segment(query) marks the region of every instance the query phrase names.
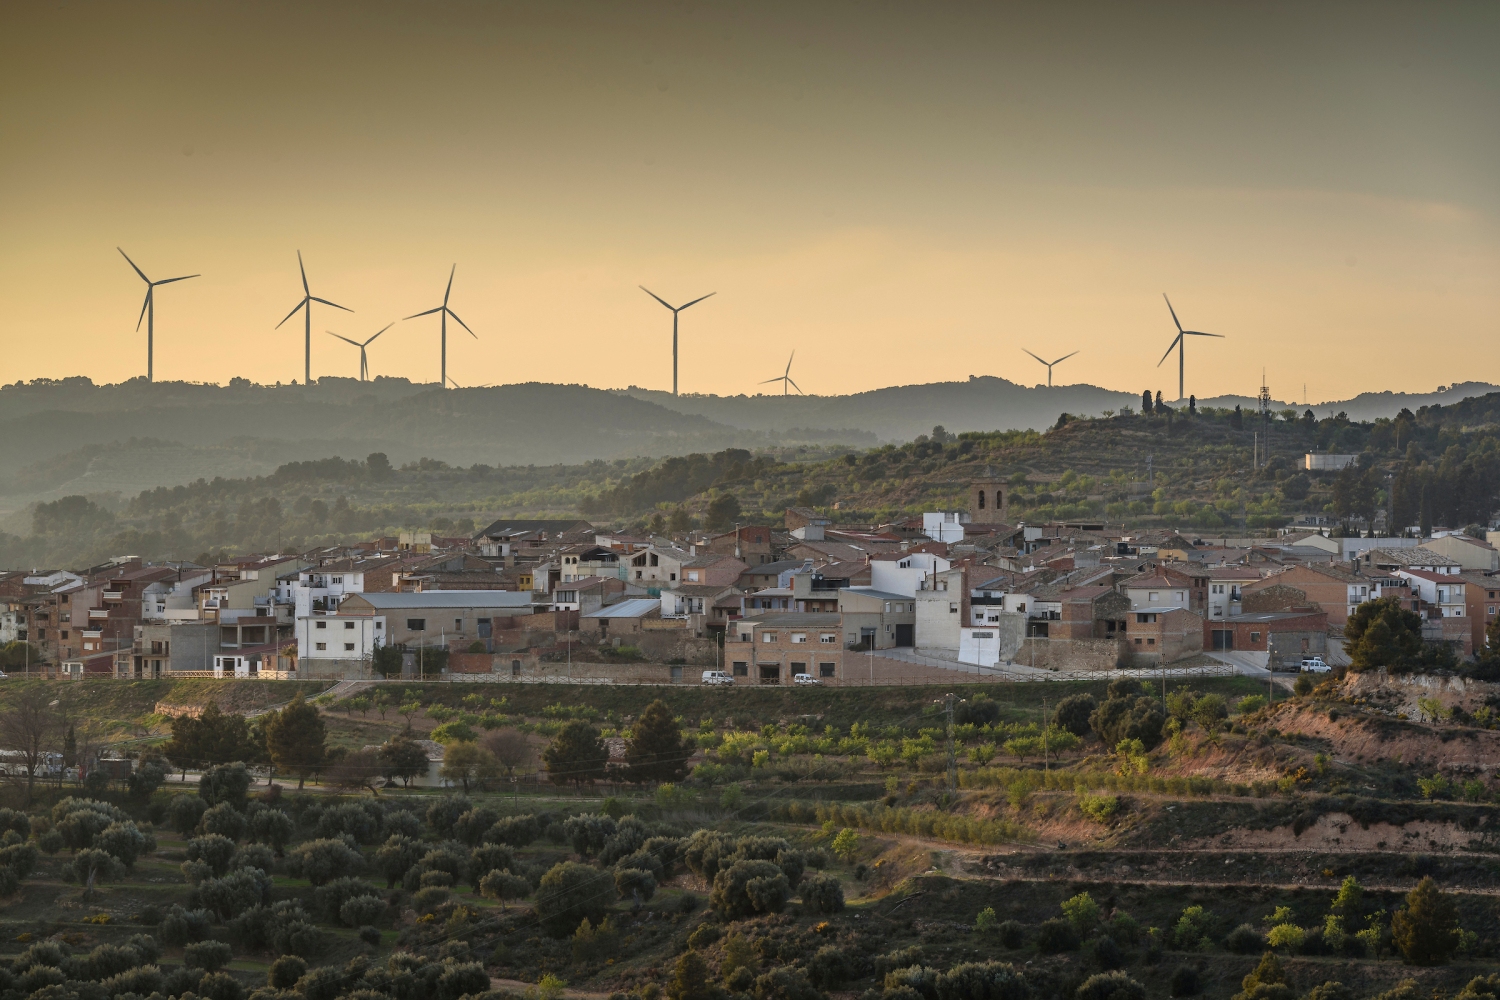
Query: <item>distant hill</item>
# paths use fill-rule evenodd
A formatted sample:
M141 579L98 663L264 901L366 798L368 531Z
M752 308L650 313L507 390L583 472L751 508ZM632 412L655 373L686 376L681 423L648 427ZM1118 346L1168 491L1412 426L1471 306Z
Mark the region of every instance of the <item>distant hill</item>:
M358 459L382 451L397 465L426 457L457 465L523 466L710 453L727 448L757 449L841 445L858 448L913 439L940 424L950 432L1043 429L1054 426L1061 412L1093 417L1140 405L1138 396L1088 385L1026 386L988 375L958 382L888 387L846 396L679 396L645 389L603 390L585 386L536 383L452 390L396 378L324 378L311 385L258 386L237 378L228 386L188 383L148 383L141 379L99 387L80 377L0 386L0 510L71 493L124 495L201 478L260 476L285 463L334 456ZM1355 421L1394 416L1400 409L1452 403L1496 389L1483 383L1462 383L1429 394L1373 393L1311 407L1320 418L1342 412ZM1202 405L1254 407L1245 396L1201 400ZM1306 409L1299 404L1277 402L1274 408Z

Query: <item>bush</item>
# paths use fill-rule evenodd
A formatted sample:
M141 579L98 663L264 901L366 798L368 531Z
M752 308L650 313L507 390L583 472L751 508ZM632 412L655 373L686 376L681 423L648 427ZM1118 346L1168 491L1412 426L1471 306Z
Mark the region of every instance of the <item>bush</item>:
M727 868L727 857L734 852L734 840L730 835L717 831L701 828L693 833L684 846L682 854L684 862L693 873L711 883L716 876L723 860Z
M802 970L791 966L784 966L770 971L756 978L754 984L754 995L757 1000L821 1000L819 992L808 980Z
M526 847L541 835L541 825L535 816L529 815L507 817L499 820L486 832L484 839L489 842L505 844L517 849Z
M384 900L374 895L354 896L344 902L337 913L343 924L350 927L375 924L386 914L387 906Z
M382 831L382 818L373 803L358 803L348 802L325 808L319 817L315 830L316 836L323 839L337 838L347 834L361 844L372 844L379 841Z
M267 979L267 985L274 989L281 990L291 990L306 972L308 967L306 961L294 955L284 955L273 961L269 969Z
M377 947L381 944L382 936L380 931L376 926L367 925L360 927L358 934L360 940L371 947Z
M244 764L236 763L213 766L204 771L199 783L198 795L209 807L222 803L242 809L247 800L248 791L254 781Z
M423 915L435 912L447 904L451 897L451 893L448 888L441 886L426 886L414 893L411 900L413 907L418 913Z
M225 942L214 940L203 940L185 946L182 963L189 968L198 968L210 973L215 972L232 962L232 947Z
M1170 996L1175 997L1187 997L1196 995L1201 989L1198 972L1194 967L1186 965L1180 965L1173 971L1170 981Z
M822 873L803 878L798 889L804 906L816 913L831 914L841 912L845 905L845 899L841 884L837 878Z
M1086 737L1091 730L1090 717L1098 706L1093 696L1086 694L1079 694L1064 698L1058 704L1054 714L1054 724L1060 729L1065 730L1079 737Z
M1247 923L1238 926L1227 935L1223 943L1226 950L1238 954L1256 954L1262 952L1265 946L1265 937L1253 926Z
M720 871L714 878L710 901L715 910L729 919L737 919L759 913L781 912L791 894L791 887L783 870L773 862L762 860L741 860Z
M232 841L243 839L247 832L248 824L246 817L228 802L221 802L205 811L199 821L199 828L203 833L223 836Z
M564 832L574 851L584 857L591 857L599 854L618 828L618 824L611 816L581 814L564 821Z
M1431 877L1425 877L1407 895L1405 904L1392 918L1392 940L1408 964L1422 966L1443 965L1458 947L1460 936L1456 907L1451 897L1440 891Z
M542 877L535 896L535 909L539 922L555 937L568 936L584 918L595 924L603 920L608 907L616 897L614 882L610 874L573 862L564 862L555 866Z
M111 824L93 838L93 846L108 853L127 868L132 868L137 857L156 851L155 838L141 832L133 821L118 821ZM27 847L29 851L35 852L35 848Z
M891 997L893 992L899 995L902 990L909 990L922 997L931 1000L936 997L937 985L940 974L937 969L918 965L894 969L884 975L883 983L886 997Z
M236 850L230 861L229 868L236 869L248 867L259 869L269 874L274 866L274 856L270 848L260 844L247 844Z
M826 945L818 949L806 963L807 974L812 983L824 989L833 989L853 977L854 971L844 949L831 945Z
M702 923L689 934L687 941L689 947L695 949L705 948L718 941L722 934L721 930L717 925L709 923Z
M262 871L254 868L244 868L226 874L223 878L205 880L198 884L190 895L190 903L199 906L223 920L228 920L238 913L255 906L268 902L272 879Z
M1138 696L1128 697L1111 696L1090 715L1090 725L1107 747L1117 746L1121 741L1139 739L1148 752L1161 742L1165 715L1158 702L1150 698ZM1140 687L1129 681L1138 691Z
M620 868L615 871L614 877L616 889L621 897L643 902L651 899L657 889L657 880L649 870L630 868Z
M186 846L186 856L189 861L201 862L209 867L214 876L222 876L228 871L231 860L235 853L234 841L220 834L209 834L189 840Z
M1107 822L1118 812L1120 803L1117 796L1098 794L1080 793L1077 798L1080 810L1089 818L1102 824Z
M1265 707L1268 703L1265 696L1256 694L1243 697L1236 703L1236 711L1240 714L1247 714L1255 712Z
M1036 943L1039 952L1043 954L1056 954L1077 949L1080 943L1079 935L1072 922L1064 918L1051 918L1042 922L1039 928Z
M1123 951L1113 937L1105 935L1097 938L1092 941L1090 950L1092 959L1101 969L1106 971L1120 968L1126 961Z
M484 807L472 809L461 815L454 825L453 834L458 840L471 847L479 844L484 837L499 820L499 814L493 809Z
M1003 947L1013 950L1023 947L1025 930L1023 924L1014 920L1008 920L998 924L996 937Z
M210 928L209 914L204 910L188 910L179 905L174 904L163 917L159 930L160 937L163 943L170 947L179 947L207 938Z
M289 854L287 868L292 877L305 877L315 886L320 886L334 879L351 875L363 869L363 856L342 840L318 839L301 844Z
M73 856L70 868L74 880L88 885L92 877L92 881L105 881L115 878L122 866L110 855L100 850L90 848L80 851Z
M1027 1000L1031 992L1020 972L1012 964L991 961L960 963L936 978L936 1000Z
M426 816L428 825L441 836L449 835L460 817L472 808L472 803L463 795L452 795L443 797L429 806Z
M1093 975L1079 987L1075 994L1076 1000L1146 1000L1146 992L1143 986L1122 972L1115 971Z

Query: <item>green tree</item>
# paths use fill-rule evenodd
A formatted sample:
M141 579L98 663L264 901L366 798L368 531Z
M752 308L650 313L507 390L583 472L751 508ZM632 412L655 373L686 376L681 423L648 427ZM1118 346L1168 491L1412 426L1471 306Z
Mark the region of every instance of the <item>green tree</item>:
M692 519L685 507L677 506L672 512L668 522L668 529L675 534L681 534L690 531L692 527Z
M62 748L62 761L64 768L72 768L78 766L78 752L76 732L74 725L70 723L64 738Z
M483 896L501 901L501 912L505 912L505 901L510 900L522 899L531 893L530 883L524 878L514 875L508 870L493 870L483 876L480 881L480 891Z
M709 983L709 968L707 963L696 950L688 950L679 957L675 966L672 978L665 991L668 1000L713 1000L717 993Z
M287 706L275 714L266 725L267 744L273 766L279 771L298 775L300 791L304 786L306 778L321 768L326 760L326 734L325 725L318 710L304 701L299 693Z
M733 527L735 522L741 515L741 505L733 493L721 492L710 502L706 510L706 526L711 530L727 530Z
M386 678L399 676L403 669L404 655L404 647L389 644L375 647L372 656L372 670ZM385 710L390 704L389 696L382 692L376 695L375 704L380 711L383 720Z
M1422 652L1421 618L1416 612L1403 609L1398 598L1390 597L1361 603L1348 618L1345 628L1346 648L1351 660L1350 669L1359 672L1384 666L1396 670L1410 669L1419 663Z
M851 863L858 853L859 847L859 835L852 829L844 828L836 835L831 844L831 848L835 854L847 864Z
M617 897L614 879L611 873L571 861L557 864L542 877L535 895L535 909L539 922L552 936L563 937L574 931L582 919L598 925L603 919L609 906Z
M670 782L679 780L687 773L687 762L695 750L694 741L683 737L679 726L665 702L657 698L645 708L633 726L626 742L626 763L630 780L640 782Z
M384 767L384 773L387 777L401 780L408 788L412 779L428 774L429 764L426 751L406 733L402 732L393 737L380 747L376 754Z
M451 781L461 782L465 794L469 792L471 783L477 785L494 780L500 773L500 767L493 754L472 742L454 742L446 745L441 775Z
M542 754L551 782L561 785L571 781L578 785L586 781L590 782L603 777L608 761L608 750L601 737L599 730L583 720L572 720L559 731Z
M1404 907L1398 910L1392 918L1392 940L1409 965L1427 966L1444 964L1458 947L1461 939L1456 907L1451 897L1441 891L1431 877L1425 877L1407 895Z

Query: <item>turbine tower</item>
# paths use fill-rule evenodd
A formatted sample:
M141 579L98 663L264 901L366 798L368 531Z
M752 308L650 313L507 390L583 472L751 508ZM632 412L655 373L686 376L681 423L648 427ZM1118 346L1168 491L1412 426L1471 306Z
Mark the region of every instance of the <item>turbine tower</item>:
M450 316L477 340L477 336L448 305L456 267L455 263L450 271L450 277L441 305L404 318L408 320L431 314L440 314L441 320L440 386L446 388L451 381L446 374L446 320Z
M717 293L712 292L679 306L674 307L642 285L641 289L673 313L673 392L674 397L678 395L678 314L687 308Z
M1162 359L1158 363L1158 368L1165 361L1175 347L1179 353L1179 401L1185 397L1184 387L1185 381L1184 356L1185 340L1186 336L1196 336L1215 337L1223 340L1225 336L1195 331L1188 331L1183 329L1168 298L1164 292L1164 299L1167 303L1178 332Z
M299 269L304 290L304 297L292 311L277 325L277 329L300 310L305 311L305 369L304 384L310 385L311 304L317 302L352 313L352 310L322 298L311 295L303 262L298 249Z
M360 352L360 372L359 377L360 381L368 381L368 367L366 349L370 343L393 326L393 323L383 328L374 335L362 343L332 332L326 331L329 335L359 348Z
M1056 365L1081 352L1075 351L1056 360L1051 362L1047 362L1030 351L1023 348L1023 351L1045 366L1047 369L1047 383L1048 387L1052 387L1052 369Z
M138 331L142 318L146 319L148 330L147 382L154 382L154 287L199 276L198 274L153 281L146 276L121 248L117 247L119 251L147 286L141 317L139 317L136 330Z
M779 382L783 383L783 396L789 395L788 386L797 388L799 393L805 395L798 385L791 379L789 374L793 359L795 355L795 349L789 359L788 364L783 376L762 381L760 384L765 384Z

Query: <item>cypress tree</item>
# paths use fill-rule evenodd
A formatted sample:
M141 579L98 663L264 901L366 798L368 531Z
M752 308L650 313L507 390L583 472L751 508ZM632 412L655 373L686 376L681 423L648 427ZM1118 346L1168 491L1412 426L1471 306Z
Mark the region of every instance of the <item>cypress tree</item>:
M626 743L626 760L631 780L641 782L657 782L676 781L686 773L688 760L694 749L693 744L682 736L680 729L667 705L658 698L648 705L636 722Z

